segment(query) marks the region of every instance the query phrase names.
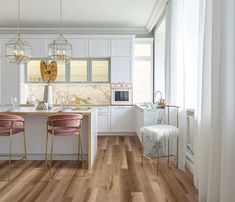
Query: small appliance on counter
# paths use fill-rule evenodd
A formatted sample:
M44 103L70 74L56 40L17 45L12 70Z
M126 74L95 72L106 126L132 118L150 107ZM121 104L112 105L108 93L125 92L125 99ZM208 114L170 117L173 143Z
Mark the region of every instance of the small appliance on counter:
M112 84L111 87L111 92L112 96L111 97L111 104L114 105L132 105L133 103L133 97L132 84L122 83L118 83L116 84Z

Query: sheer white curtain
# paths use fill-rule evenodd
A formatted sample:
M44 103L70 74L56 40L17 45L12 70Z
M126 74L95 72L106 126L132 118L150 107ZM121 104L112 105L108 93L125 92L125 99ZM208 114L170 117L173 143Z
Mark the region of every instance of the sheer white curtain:
M235 201L235 192L234 188L235 184L235 157L234 153L235 135L235 87L234 83L235 79L235 39L235 0L200 0L200 33L199 48L198 97L197 109L195 114L197 125L196 131L197 139L196 165L197 171L195 174L195 181L199 189L199 199L201 202L205 201L212 202L228 202Z
M189 108L194 108L195 106L197 69L198 61L197 53L198 47L198 25L199 7L198 0L170 0L168 3L166 15L166 76L166 98L171 104L175 104L180 106L180 119L179 121L181 133L180 144L180 151L179 155L181 156L180 168L184 169L185 160L186 132L187 123L186 110Z

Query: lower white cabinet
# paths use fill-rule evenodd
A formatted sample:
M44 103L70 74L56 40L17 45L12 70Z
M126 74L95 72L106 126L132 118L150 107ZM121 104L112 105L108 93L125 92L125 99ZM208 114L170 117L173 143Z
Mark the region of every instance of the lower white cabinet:
M99 107L97 110L97 131L100 132L110 132L110 107Z
M112 106L111 109L111 132L133 132L133 107L131 106Z
M97 119L98 117L98 122L97 131L100 132L110 132L110 113L102 112L98 112Z

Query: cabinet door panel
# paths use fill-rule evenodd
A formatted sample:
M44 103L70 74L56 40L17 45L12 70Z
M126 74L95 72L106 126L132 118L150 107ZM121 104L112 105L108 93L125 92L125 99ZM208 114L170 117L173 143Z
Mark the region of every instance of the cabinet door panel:
M34 39L28 38L30 39L25 39L25 41L29 43L31 45L32 49L32 58L42 58L45 56L43 55L44 49L43 40L41 39Z
M96 57L94 58L101 57L110 57L110 40L108 39L90 39L89 42L89 57Z
M100 132L110 132L110 114L108 113L102 113L98 112L98 118L97 123L98 121L97 127L97 131Z
M114 56L132 56L133 48L133 40L131 39L112 39L111 48L111 55Z
M73 58L84 58L88 57L88 39L68 39L69 43L71 43L71 44L73 48Z
M133 132L133 118L132 107L112 107L111 112L111 132Z
M114 83L132 83L132 57L112 57L111 60L111 82Z

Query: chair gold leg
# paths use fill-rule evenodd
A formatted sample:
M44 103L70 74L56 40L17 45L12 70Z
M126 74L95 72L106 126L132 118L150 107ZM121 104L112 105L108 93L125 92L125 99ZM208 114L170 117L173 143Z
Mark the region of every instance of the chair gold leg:
M83 149L82 143L81 132L79 135L80 149L81 152L80 152L82 160L83 173L85 177L85 167L84 162Z
M47 170L48 164L48 152L47 154L48 146L48 127L47 125L46 138L46 143L45 156L46 168Z
M158 176L159 168L159 144L157 142L157 174Z
M24 142L24 146L25 160L25 165L27 169L27 153L26 142L26 138L25 131L24 129L23 136Z
M51 150L50 159L50 164L49 177L49 181L51 181L51 177L52 163L52 159L53 151L54 137L54 132L52 132L51 146Z
M176 165L178 169L178 152L179 154L178 148L179 140L177 135L177 152L176 156L177 154L176 161Z
M169 166L170 158L170 149L169 147L170 143L169 145L170 136L168 136L168 164Z
M143 137L143 133L142 136L142 162L141 163L143 167L144 161L144 146Z
M10 131L9 142L9 167L11 167L12 153L12 131Z
M80 143L79 134L77 134L77 143L78 149L77 147L78 151L78 167L79 169L79 164L80 150Z

